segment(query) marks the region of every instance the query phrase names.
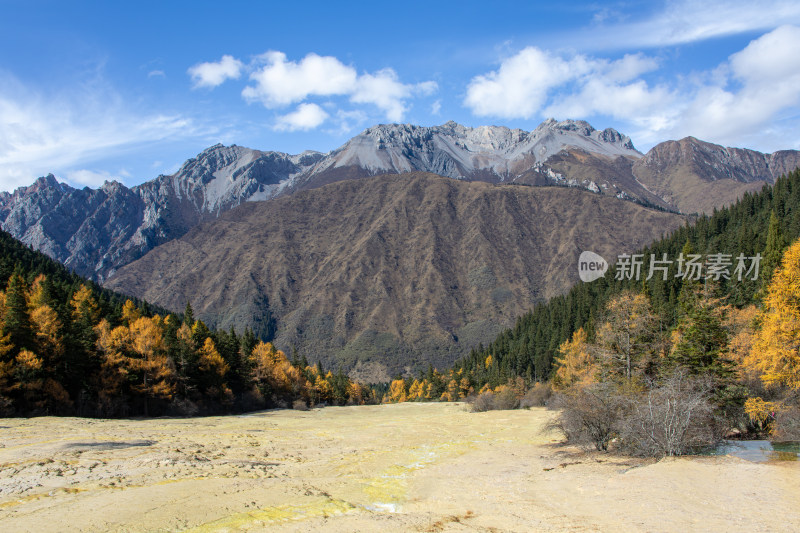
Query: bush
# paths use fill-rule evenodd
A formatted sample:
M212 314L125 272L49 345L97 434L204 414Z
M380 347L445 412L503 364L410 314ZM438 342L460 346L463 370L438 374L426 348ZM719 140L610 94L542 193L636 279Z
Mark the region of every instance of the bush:
M547 405L553 393L552 386L548 383L544 383L536 382L532 388L527 392L520 402L520 408L542 407Z
M504 387L499 392L495 392L493 400L493 409L498 410L509 410L516 409L519 405L519 400L517 392L513 389L509 387Z
M466 400L469 405L472 412L483 412L491 410L509 410L516 409L520 404L518 397L518 393L513 389L509 387L502 387L496 392L487 391L475 396L468 397Z
M611 440L618 439L619 450L630 455L653 457L684 455L717 444L722 438L728 426L712 399L714 390L712 381L701 377L692 377L685 370L679 369L662 381L653 384L643 392L624 392L619 386L607 382L572 388L556 396L550 406L561 410L560 415L547 427L562 430L568 442L584 446L593 445L597 450L606 451Z
M620 441L622 450L632 455L654 457L682 455L695 452L718 443L723 437L726 427L721 416L717 415L712 399L713 387L710 380L697 377L690 377L684 370L678 370L663 381L646 392L633 397L626 416L620 421Z
M777 442L786 441L800 441L800 408L794 406L785 408L779 412L774 422L772 434L772 440Z
M303 411L307 411L310 409L309 408L305 400L301 399L298 399L293 402L292 407L294 410Z
M610 441L619 434L620 421L624 418L626 409L630 405L614 385L607 383L597 383L586 386L575 387L555 396L551 406L562 411L547 428L557 429L564 433L568 442L585 447L593 446L600 451L607 451Z
M488 391L467 399L470 406L470 410L473 412L485 412L494 409L494 394Z

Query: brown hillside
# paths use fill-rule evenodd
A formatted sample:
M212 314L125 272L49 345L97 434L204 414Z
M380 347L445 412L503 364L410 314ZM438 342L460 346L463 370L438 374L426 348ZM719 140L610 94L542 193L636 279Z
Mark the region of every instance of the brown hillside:
M178 311L190 300L197 315L217 326L262 329L268 312L278 320L277 344L286 350L293 347L324 364L371 371L373 379L428 364L445 365L480 341L487 342L537 301L563 292L577 280L577 258L582 250L593 250L610 259L623 252L632 251L680 225L685 219L675 214L650 210L629 202L576 189L463 182L421 172L345 181L270 201L248 203L194 229L181 238L158 247L139 260L120 269L106 285Z

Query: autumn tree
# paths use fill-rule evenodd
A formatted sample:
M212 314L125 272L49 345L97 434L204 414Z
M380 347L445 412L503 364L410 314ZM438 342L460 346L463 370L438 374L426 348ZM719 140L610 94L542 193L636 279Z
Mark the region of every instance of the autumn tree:
M275 348L272 344L259 341L253 349L250 356L254 382L263 396L273 402L287 402L301 397L304 391L308 394L309 386L299 370L290 363L283 352ZM312 404L329 400L332 390L330 382L324 376L317 373L314 377L313 391L310 391Z
M231 393L225 382L225 377L229 369L228 365L219 353L212 339L207 337L199 351L198 364L197 364L200 375L200 380L201 386L206 394L224 401Z
M649 301L645 295L631 291L626 291L610 300L606 308L605 320L596 332L596 349L601 372L604 376L614 379L622 379L627 382L644 373L651 358L655 339L658 331L657 317L653 312Z
M128 326L140 318L141 318L141 313L132 301L128 298L123 305L122 310L122 318L123 324Z
M591 354L586 332L583 328L579 328L573 335L572 339L561 344L559 348L560 357L556 359L557 369L553 378L553 385L557 388L564 389L577 384L587 384L593 381L596 370L595 360Z
M409 389L408 398L409 401L418 401L424 398L425 391L424 386L424 382L420 382L418 379L414 379Z
M787 249L780 267L776 271L767 289L759 319L761 326L757 333L752 350L744 363L759 373L766 386L782 386L794 390L800 389L800 239Z
M143 398L146 417L149 411L149 400L153 399L162 400L170 400L174 392L174 371L172 363L167 357L160 317L156 316L152 318L141 317L130 325L130 339L133 356L128 359L127 363L132 373L138 375L139 379L132 389Z
M389 396L389 400L393 403L399 403L407 401L407 394L405 380L400 378L394 380L390 383Z

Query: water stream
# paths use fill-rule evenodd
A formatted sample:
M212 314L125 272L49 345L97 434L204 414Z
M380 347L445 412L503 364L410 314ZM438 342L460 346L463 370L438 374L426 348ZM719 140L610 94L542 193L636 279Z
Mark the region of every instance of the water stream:
M800 442L772 442L765 440L726 440L712 450L708 451L705 455L728 455L754 462L781 461L797 461L800 454Z

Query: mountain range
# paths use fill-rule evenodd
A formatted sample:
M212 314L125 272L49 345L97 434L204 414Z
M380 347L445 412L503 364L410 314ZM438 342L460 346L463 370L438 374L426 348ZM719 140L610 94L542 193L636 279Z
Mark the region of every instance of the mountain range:
M745 191L757 189L800 164L798 151L782 151L770 154L715 145L692 138L661 143L644 155L635 149L630 139L612 129L596 130L586 122L569 120L559 122L549 119L530 132L494 126L470 128L451 122L433 128L399 124L372 126L337 149L325 154L309 151L296 155L231 146L214 145L188 161L174 175L162 176L130 188L116 182L108 182L98 189L75 189L48 175L11 193L0 193L0 222L4 230L83 275L105 281L120 267L137 259L155 247L185 234L189 229L247 201L264 200L314 188L340 180L414 171L428 172L460 180L539 185L567 185L684 213L706 212L732 202Z
M11 193L0 193L0 221L4 230L76 271L112 287L179 311L190 300L204 319L217 326L252 327L284 348L297 347L318 358L352 368L374 361L378 374L429 361L453 360L473 343L486 340L538 301L564 291L578 279L572 265L583 248L610 255L638 248L686 221L686 215L712 211L800 166L800 151L781 151L770 154L716 145L690 137L658 144L643 155L627 137L612 129L597 130L584 121L549 119L531 131L494 126L470 128L452 122L432 127L397 124L372 126L328 154L310 151L296 155L216 144L189 160L174 175L162 175L134 187L111 181L96 189L74 189L49 175Z

